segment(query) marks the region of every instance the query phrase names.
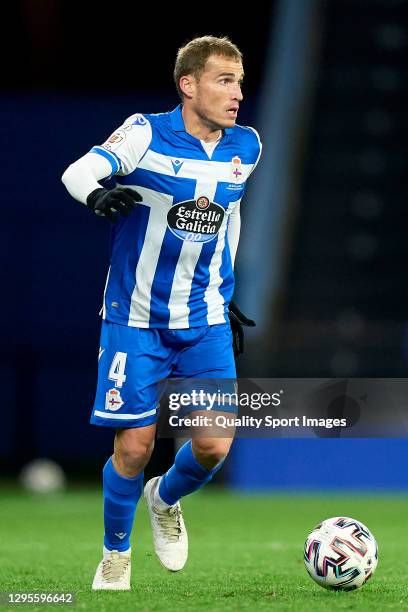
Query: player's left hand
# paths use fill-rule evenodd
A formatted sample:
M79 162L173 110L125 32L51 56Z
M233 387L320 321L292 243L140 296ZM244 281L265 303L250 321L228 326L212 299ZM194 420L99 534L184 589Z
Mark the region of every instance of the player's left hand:
M247 318L240 310L233 300L229 305L229 317L231 329L233 337L233 345L234 355L237 359L244 351L244 333L243 326L247 326L252 327L256 326L255 321Z

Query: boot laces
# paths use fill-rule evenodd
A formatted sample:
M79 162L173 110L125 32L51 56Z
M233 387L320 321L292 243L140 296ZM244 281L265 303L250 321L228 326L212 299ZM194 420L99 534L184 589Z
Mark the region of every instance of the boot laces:
M168 541L172 542L176 542L180 539L181 531L182 533L181 522L182 514L179 504L174 507L170 507L167 511L156 511L157 520L163 534Z
M130 561L130 557L125 556L118 553L114 551L107 557L103 561L102 570L102 574L105 581L112 582L116 582L122 578L126 571Z

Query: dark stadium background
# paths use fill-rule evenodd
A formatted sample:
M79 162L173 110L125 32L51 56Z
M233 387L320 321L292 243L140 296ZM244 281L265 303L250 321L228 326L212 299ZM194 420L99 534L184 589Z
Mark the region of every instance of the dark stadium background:
M406 200L408 2L404 0L316 0L242 4L226 3L109 4L26 0L3 7L1 88L2 142L2 211L1 234L2 262L1 423L0 454L2 475L15 475L24 463L36 457L49 457L59 462L69 474L96 478L111 449L112 432L88 426L95 386L100 322L98 315L108 262L110 228L69 197L59 179L66 166L102 140L131 113L168 111L179 103L171 79L176 48L197 34L227 35L243 49L246 75L240 123L256 126L264 142L264 154L244 203L241 249L237 265L237 299L247 314L257 319L258 327L249 333L247 354L240 364L241 377L405 377L408 358ZM367 487L408 487L406 441L274 440L258 444L238 442L224 477L238 487L357 486L357 482L337 479L318 458L339 451L352 466L362 454L374 462L358 475ZM172 460L173 442L160 440L150 471L161 470Z

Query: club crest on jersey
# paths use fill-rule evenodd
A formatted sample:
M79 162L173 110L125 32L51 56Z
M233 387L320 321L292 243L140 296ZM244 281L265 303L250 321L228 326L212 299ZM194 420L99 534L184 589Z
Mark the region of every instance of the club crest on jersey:
M105 405L105 409L111 411L115 411L119 410L124 403L121 397L120 392L114 388L109 390L106 394Z
M233 180L237 182L238 182L240 178L241 178L243 173L242 174L241 160L238 156L234 156L231 161L232 165L232 170Z
M121 143L125 140L126 136L125 130L121 129L113 133L108 139L102 146L105 149L109 151L113 151L119 147Z
M185 241L206 243L213 240L218 233L224 218L225 212L222 206L210 201L208 197L204 196L200 196L195 200L184 201L173 205L170 209L167 216L167 223L171 232L180 239Z

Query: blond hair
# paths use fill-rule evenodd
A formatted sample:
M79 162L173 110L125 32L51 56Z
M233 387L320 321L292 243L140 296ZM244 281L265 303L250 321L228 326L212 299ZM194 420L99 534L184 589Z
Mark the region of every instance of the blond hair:
M179 82L181 77L190 74L199 80L208 58L213 55L221 56L234 59L237 61L242 61L242 54L238 47L230 41L228 37L224 37L220 38L208 35L206 36L194 38L178 50L175 63L174 72L174 80L179 95L183 101L183 93L180 88Z

